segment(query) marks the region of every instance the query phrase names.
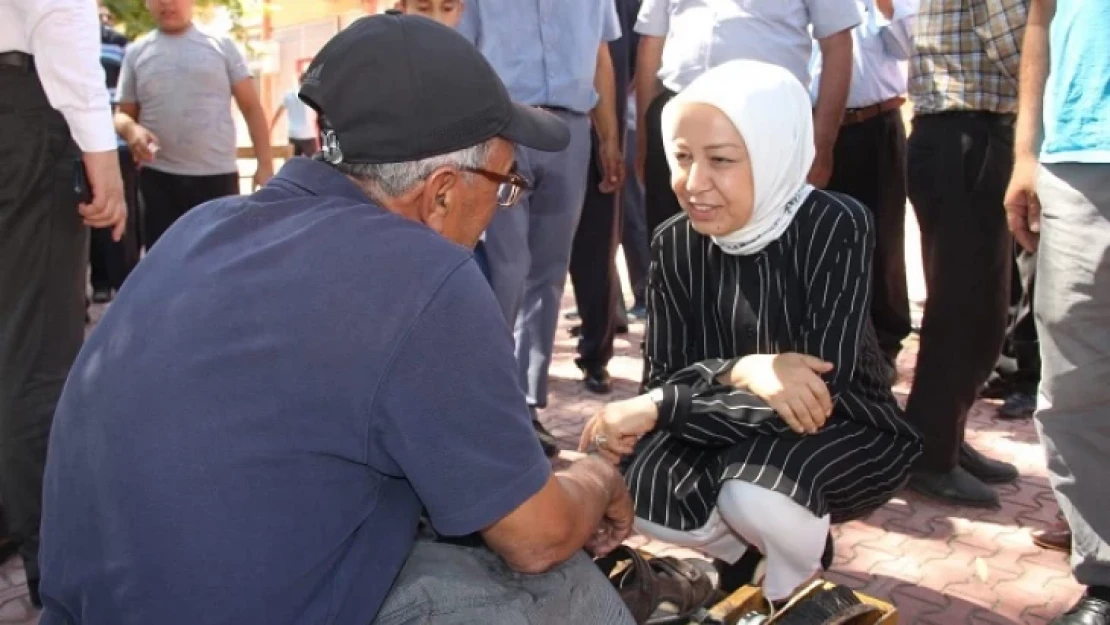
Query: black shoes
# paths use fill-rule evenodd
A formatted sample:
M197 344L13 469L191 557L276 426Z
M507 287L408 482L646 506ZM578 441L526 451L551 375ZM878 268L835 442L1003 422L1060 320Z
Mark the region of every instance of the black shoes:
M1110 625L1110 588L1096 587L1091 587L1083 597L1069 610L1052 621L1049 625Z
M987 484L1003 484L1015 481L1019 474L1015 466L1011 464L986 457L965 442L961 446L959 452L959 465L974 477Z
M1017 479L1018 471L1013 465L988 458L980 453L965 442L961 446L959 452L959 464L955 469L943 473L923 471L916 472L911 476L908 486L911 490L944 503L962 506L985 508L995 508L999 506L999 496L986 484L1002 484L1011 482Z
M999 419L1010 420L1022 420L1032 418L1036 409L1036 399L1033 394L1022 392L1013 392L1006 397L1002 405L998 408L997 415Z
M611 379L606 367L590 366L588 367L581 367L584 374L584 384L587 390L596 394L607 394L611 392Z
M996 508L1000 505L997 493L961 466L948 472L916 472L912 474L908 484L910 489L927 497L952 505L982 508Z

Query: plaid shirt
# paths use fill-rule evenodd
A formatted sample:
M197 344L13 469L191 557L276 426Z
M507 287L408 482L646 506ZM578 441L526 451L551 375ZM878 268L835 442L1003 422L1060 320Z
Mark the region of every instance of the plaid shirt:
M915 27L915 51L910 62L909 93L917 115L957 110L969 110L1002 113L1016 113L1017 103L1020 51L1027 15L1029 0L922 0Z

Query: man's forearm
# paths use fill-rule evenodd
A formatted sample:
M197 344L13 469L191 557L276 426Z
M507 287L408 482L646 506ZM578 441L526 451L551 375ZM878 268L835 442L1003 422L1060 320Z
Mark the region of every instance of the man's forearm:
M599 48L594 82L598 97L598 101L591 114L595 131L600 141L619 140L616 111L615 76L608 44L603 43Z
M1049 27L1055 11L1055 0L1033 0L1030 7L1028 23L1024 35L1020 71L1018 114L1015 130L1015 157L1020 158L1035 158L1040 148L1042 133L1043 97L1049 69Z
M637 111L637 123L639 128L643 128L645 123L647 109L658 94L659 89L658 76L660 68L663 43L663 37L641 36L638 47L635 74L635 92Z
M246 122L256 158L259 164L265 163L272 167L272 158L270 140L270 133L261 105L242 111Z
M819 149L830 148L836 142L848 97L852 76L853 64L852 60L853 48L851 33L847 31L842 31L820 40L822 68L817 101L815 106L814 119L815 142Z
M116 132L122 137L127 137L132 128L137 124L137 120L127 113L119 110L114 113L113 121Z

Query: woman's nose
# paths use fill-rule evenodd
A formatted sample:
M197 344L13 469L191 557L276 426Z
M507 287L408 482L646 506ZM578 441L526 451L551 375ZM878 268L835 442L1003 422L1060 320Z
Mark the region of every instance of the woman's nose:
M695 193L705 191L712 187L712 183L709 175L708 168L696 160L690 164L686 181L686 188L688 192Z

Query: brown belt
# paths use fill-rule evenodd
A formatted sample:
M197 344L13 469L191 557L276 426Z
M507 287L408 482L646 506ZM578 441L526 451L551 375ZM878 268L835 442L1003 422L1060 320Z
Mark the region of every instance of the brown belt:
M893 110L899 109L905 102L905 98L898 96L866 107L851 109L846 109L842 121L842 126L852 125L861 123Z
M28 72L34 68L33 57L26 53L18 51L9 51L5 52L0 52L0 66L14 67Z

